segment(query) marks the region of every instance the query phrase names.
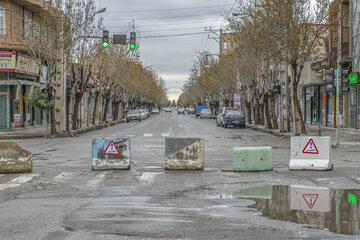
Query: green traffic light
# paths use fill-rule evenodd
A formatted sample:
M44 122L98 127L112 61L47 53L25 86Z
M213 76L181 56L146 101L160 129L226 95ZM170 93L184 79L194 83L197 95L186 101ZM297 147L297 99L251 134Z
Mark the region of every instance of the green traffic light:
M135 49L135 44L133 43L130 44L130 49Z
M106 48L108 47L108 42L104 41L102 44L103 47Z

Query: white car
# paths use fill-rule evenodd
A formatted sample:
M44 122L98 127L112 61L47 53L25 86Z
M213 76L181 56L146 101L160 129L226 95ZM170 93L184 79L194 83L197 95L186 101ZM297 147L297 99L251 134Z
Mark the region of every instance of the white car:
M212 117L212 113L211 113L210 109L202 109L200 113L200 119L206 118L210 118Z

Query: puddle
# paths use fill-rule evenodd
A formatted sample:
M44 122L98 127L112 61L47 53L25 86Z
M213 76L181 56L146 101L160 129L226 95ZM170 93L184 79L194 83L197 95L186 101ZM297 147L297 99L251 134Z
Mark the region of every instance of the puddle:
M213 138L222 139L227 139L238 140L242 140L244 139L240 136L234 136L232 137L215 137Z
M306 225L311 228L329 230L335 233L351 235L360 234L360 209L358 200L360 200L360 189L336 189L317 187L311 187L296 185L269 185L243 189L233 194L233 198L241 198L254 200L256 202L251 207L258 209L265 216L278 220L289 221Z

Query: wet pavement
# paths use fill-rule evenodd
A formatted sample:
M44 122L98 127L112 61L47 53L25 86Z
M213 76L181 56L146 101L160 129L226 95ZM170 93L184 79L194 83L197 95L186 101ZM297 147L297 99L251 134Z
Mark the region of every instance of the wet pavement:
M19 144L33 153L34 171L30 174L0 175L0 237L3 239L267 239L359 239L356 228L359 193L354 190L335 190L338 189L360 189L359 149L349 147L333 149L334 170L325 172L305 171L289 172L288 167L290 153L289 140L249 129L221 128L215 126L215 120L205 119L195 119L193 115L177 115L173 113L163 113L145 121L127 123L83 134L73 138L20 140ZM203 171L164 171L165 149L165 137L199 137L204 139L205 157L205 167ZM131 170L91 171L91 144L92 140L106 137L130 137L131 163ZM233 147L249 147L251 146L272 146L274 170L265 172L233 172L232 151ZM340 231L333 231L334 222ZM301 220L295 220L298 215Z

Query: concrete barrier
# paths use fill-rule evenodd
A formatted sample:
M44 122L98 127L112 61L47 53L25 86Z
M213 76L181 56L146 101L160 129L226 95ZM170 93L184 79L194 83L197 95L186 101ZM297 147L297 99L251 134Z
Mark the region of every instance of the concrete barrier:
M240 148L233 148L233 171L267 171L273 169L272 154L272 147L244 147Z
M290 188L290 209L307 211L326 212L331 212L330 190L329 188L319 187L314 187L291 185Z
M289 170L332 170L333 166L331 159L331 144L330 137L317 137L307 136L305 137L291 137L291 157L289 165Z
M199 138L165 138L165 159L164 168L167 170L204 170L204 140Z
M24 149L16 143L14 142L0 142L0 173L17 173L32 172L33 168L32 159L32 153Z
M107 138L103 139L93 139L92 146L92 170L113 170L130 169L130 140L127 138Z

